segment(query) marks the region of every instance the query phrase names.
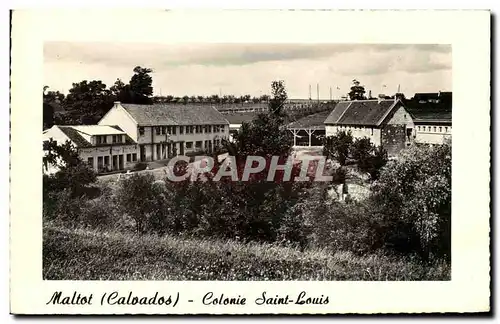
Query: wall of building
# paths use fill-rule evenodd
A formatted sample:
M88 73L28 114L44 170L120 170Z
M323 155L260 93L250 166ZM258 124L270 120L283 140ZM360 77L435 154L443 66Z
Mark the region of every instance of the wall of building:
M211 132L205 132L203 126L201 127L202 133L190 133L186 134L186 126L170 126L172 130L170 135L156 133L156 126L148 126L144 127L144 135L138 137L138 143L145 148L145 161L166 159L173 151L172 150L175 144L176 155L191 153L197 151L213 149L216 146L215 141L220 141L224 138L229 139L229 125L219 125L224 127L224 131L213 132L213 127ZM183 133L180 135L180 127L183 127ZM173 134L173 127L175 127L175 134ZM201 142L201 145L197 146L197 142Z
M124 145L95 147L78 149L79 155L84 162L88 162L89 157L93 159L91 167L97 172L100 173L118 170L132 169L139 160L138 153L138 146L134 144L135 145ZM113 156L117 156L116 160L118 165L113 166ZM99 166L99 157L102 157L102 164ZM123 160L123 165L120 165L120 155ZM130 161L127 161L127 154L130 154ZM137 159L132 158L134 153Z
M393 124L395 125L387 125L381 129L381 142L383 147L388 153L390 155L394 156L407 146L407 140L406 129L405 125Z
M416 124L416 133L415 142L419 143L436 144L442 144L447 141L451 140L452 134L452 129L451 125L429 124L421 125L423 124Z
M405 108L401 106L397 110L387 122L388 125L406 125L407 128L414 128L414 124L413 119L412 119L410 114L407 112Z
M381 133L380 129L374 127L354 126L341 126L325 125L326 136L331 136L335 135L338 131L351 131L354 139L368 137L374 145L379 146L381 145Z
M137 131L138 133L137 124L135 121L128 113L124 108L119 105L115 105L98 123L100 125L109 125L113 126L117 125L135 141L137 141Z
M45 131L44 132L42 136L43 141L48 141L51 139L58 142L56 143L59 145L63 144L67 141L70 141L74 146L75 144L56 126L54 126L49 129Z

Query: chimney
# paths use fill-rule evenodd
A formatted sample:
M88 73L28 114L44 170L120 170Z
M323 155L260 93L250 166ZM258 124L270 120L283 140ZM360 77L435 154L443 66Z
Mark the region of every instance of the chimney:
M369 90L368 97L369 100L370 98L371 100L372 96L371 94L372 94L371 90Z

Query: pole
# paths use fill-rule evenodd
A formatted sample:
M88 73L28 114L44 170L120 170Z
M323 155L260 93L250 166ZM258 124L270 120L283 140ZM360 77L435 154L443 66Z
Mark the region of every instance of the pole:
M330 102L332 99L332 88L330 85Z
M319 82L317 85L317 101L319 104Z

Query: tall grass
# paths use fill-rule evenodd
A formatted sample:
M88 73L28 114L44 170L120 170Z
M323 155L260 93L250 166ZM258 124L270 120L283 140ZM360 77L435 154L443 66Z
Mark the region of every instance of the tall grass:
M242 243L232 240L200 239L176 236L136 235L117 232L82 229L69 229L46 224L43 235L43 278L51 280L339 280L450 280L450 266L446 263L423 264L417 259L395 257L373 254L360 257L348 252L333 253L323 249L307 249L303 251L294 248L262 243Z

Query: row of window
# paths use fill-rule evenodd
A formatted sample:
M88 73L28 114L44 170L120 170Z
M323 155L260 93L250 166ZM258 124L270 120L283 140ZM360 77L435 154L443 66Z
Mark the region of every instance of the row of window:
M201 149L202 147L202 141L198 141L194 142L195 149ZM186 148L187 149L192 149L193 147L193 142L185 142ZM221 140L219 139L215 139L213 142L214 145L216 146L220 146L221 142ZM210 141L204 141L206 142L205 146L207 147L208 146Z
M96 135L96 144L107 144L107 135ZM123 135L112 135L112 143L123 143Z
M217 133L225 131L225 125L195 125L191 126L158 126L154 127L156 135L177 135L177 127L180 134L212 133ZM145 135L145 127L139 127L139 135Z
M97 160L98 166L99 167L105 166L109 166L110 164L110 156L98 156ZM129 162L136 162L137 160L137 154L135 153L128 153L130 154L126 154L126 161ZM94 158L92 157L88 157L87 161L88 165L93 166L94 160Z
M443 131L446 133L448 133L449 129L449 127L445 126L417 126L417 130L419 131L426 132L437 132L442 133Z
M359 129L359 130L364 129L364 130L368 128L366 128L361 126L339 126L338 129L340 131L350 131L354 130ZM373 128L370 128L370 134L373 135Z

